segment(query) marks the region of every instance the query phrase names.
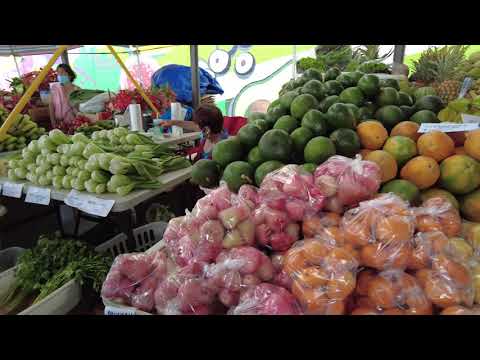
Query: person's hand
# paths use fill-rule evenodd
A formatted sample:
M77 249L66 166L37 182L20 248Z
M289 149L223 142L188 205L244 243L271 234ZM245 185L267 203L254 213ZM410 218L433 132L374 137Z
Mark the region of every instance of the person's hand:
M178 120L169 120L165 121L161 121L159 124L159 126L168 128L169 127L173 126L177 126L179 122Z

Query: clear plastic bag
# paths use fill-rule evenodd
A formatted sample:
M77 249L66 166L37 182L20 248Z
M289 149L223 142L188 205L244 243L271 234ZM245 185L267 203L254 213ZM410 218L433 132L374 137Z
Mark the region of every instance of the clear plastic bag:
M325 197L320 187L314 185L314 176L296 165L287 165L267 175L264 179L260 187L259 194L259 202L274 210L285 212L291 220L297 222L302 221L306 215L318 213L323 207L325 203Z
M397 196L392 194L381 194L374 199L360 203L358 207L347 211L342 219L340 227L343 231L345 242L360 251L361 265L380 270L384 270L392 268L405 269L410 258L415 225L414 216L408 204Z
M169 252L178 265L185 266L191 261L213 262L222 250L240 246L255 245L255 225L253 221L253 209L256 205L256 190L252 187L241 187L238 195L231 192L226 185L222 184L219 188L209 192L206 196L199 200L191 212L185 216L171 220L164 235L164 239Z
M314 182L327 197L325 209L337 213L342 213L345 207L357 205L359 202L370 199L379 189L381 182L381 171L377 164L369 161L362 160L358 154L354 160L343 156L332 156L324 163L318 166L314 174Z
M462 221L459 213L450 202L442 198L432 198L423 202L422 206L415 208L414 212L416 217L416 230L419 232L442 231L446 236L451 237L459 236L462 231Z
M273 209L265 205L261 205L253 212L253 222L255 226L255 238L258 245L275 251L284 251L289 249L295 242L299 240L300 234L300 225L291 219L285 211Z
M250 288L243 293L240 297L238 305L230 309L228 313L230 315L301 315L302 313L300 308L296 300L292 294L282 287L266 283L263 283Z
M101 292L102 297L121 304L130 305L141 310L149 312L154 308L154 294L156 289L169 273L173 272L176 268L174 263L169 259L164 251L158 251L151 254L143 253L124 254L117 256L103 284Z
M419 282L412 276L399 269L390 269L377 274L371 271L363 271L359 276L356 291L358 297L356 301L357 307L352 311L352 315L378 315L382 314L391 315L431 315L433 311L432 303L427 297Z
M325 234L316 238L308 239L298 242L286 253L283 263L285 273L292 278L292 293L300 303L305 314L326 315L340 315L345 313L348 299L355 289L356 283L356 273L358 265L358 256L353 248L337 245L337 240Z

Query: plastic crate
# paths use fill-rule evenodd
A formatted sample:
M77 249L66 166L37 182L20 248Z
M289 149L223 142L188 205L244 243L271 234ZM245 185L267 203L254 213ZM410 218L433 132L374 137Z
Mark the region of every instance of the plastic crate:
M140 252L145 252L154 245L162 240L163 236L168 224L164 222L155 222L144 225L133 230L133 233L135 241L135 251ZM124 233L122 233L96 247L97 252L110 252L114 257L128 252L127 243L127 237Z
M15 266L18 260L18 258L25 250L24 248L18 247L11 247L4 250L0 251L0 273L9 269Z

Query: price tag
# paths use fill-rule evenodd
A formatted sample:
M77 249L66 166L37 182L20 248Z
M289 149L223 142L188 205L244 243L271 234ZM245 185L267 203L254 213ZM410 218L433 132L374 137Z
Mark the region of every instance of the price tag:
M49 188L40 188L38 187L30 186L27 191L25 202L43 205L49 205L50 201L51 191Z
M469 123L460 124L454 123L424 123L420 125L418 133L427 133L432 131L451 132L473 131L479 128L479 124Z
M83 194L73 189L67 196L64 201L66 205L76 208L84 212L94 215L103 217L107 216L113 207L115 200L110 200L102 199L89 195Z
M462 118L464 123L469 124L479 124L480 122L480 116L465 114L461 114Z
M135 313L135 309L131 308L121 308L109 306L106 306L104 312L105 315L124 316L122 315L136 315Z
M21 184L5 182L3 185L2 194L5 196L16 198L21 198L22 194L23 186L23 184Z

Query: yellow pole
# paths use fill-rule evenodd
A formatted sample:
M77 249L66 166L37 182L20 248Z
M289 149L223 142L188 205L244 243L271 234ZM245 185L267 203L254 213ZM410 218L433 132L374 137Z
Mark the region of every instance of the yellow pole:
M159 111L151 101L150 99L145 93L141 87L135 79L134 79L129 71L117 53L111 45L107 45L107 47L115 58L116 60L125 72L128 77L134 85L137 90L141 95L150 107L157 115L157 117L160 113Z
M67 49L67 45L61 45L52 56L47 64L41 71L21 98L12 111L8 116L4 123L0 129L0 140L3 140L6 134L9 129L15 122L17 116L24 108L26 104L30 101L31 97L45 78L51 68L60 55Z

